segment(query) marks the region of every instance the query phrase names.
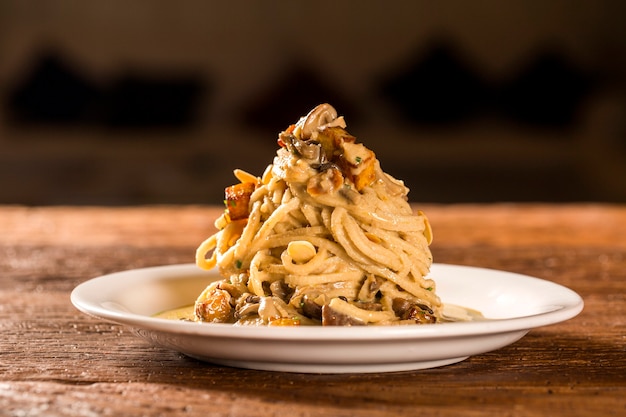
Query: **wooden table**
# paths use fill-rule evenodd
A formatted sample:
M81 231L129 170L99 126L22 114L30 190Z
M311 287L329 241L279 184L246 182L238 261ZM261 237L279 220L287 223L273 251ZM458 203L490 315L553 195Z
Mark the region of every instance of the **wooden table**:
M584 297L586 307L578 317L563 323L534 330L511 346L444 367L420 371L386 374L319 375L264 372L223 367L197 361L173 351L151 346L121 326L100 321L78 312L70 303L69 294L77 284L101 274L145 266L192 262L195 246L209 234L220 207L50 208L0 207L0 416L99 416L144 415L261 416L278 415L299 416L325 415L334 416L525 416L626 415L626 206L596 205L495 205L422 205L433 225L435 238L432 249L436 262L488 267L532 275L570 287Z

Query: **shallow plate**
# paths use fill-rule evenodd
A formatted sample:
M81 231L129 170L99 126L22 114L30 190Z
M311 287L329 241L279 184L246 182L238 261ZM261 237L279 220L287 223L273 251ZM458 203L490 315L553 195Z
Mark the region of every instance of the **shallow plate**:
M481 311L488 320L482 321L379 327L241 327L224 324L197 323L156 318L151 316L163 311L191 304L208 283L220 278L216 273L203 271L191 264L145 268L115 273L90 280L76 287L71 295L71 301L80 310L95 317L129 326L138 335L155 344L175 350L195 358L222 365L273 371L322 373L390 372L431 368L461 361L470 356L498 349L519 340L532 328L556 323L575 317L583 309L583 301L579 295L569 289L551 282L523 275L481 268L440 264L433 264L430 277L437 281L437 291L444 303L459 305Z

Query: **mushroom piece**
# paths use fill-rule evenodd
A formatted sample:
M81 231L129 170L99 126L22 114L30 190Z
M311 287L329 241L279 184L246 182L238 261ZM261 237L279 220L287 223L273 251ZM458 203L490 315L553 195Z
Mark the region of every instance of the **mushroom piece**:
M337 118L337 111L329 104L325 103L317 106L313 109L303 118L299 121L297 125L301 130L301 136L304 140L310 138L313 132L322 126L333 125L338 125L345 128L345 122L343 121L343 117Z
M313 140L301 139L293 134L285 132L282 132L279 136L278 142L281 147L285 147L289 152L297 155L308 161L312 165L316 165L318 166L326 161L326 156L323 148L320 142Z
M232 298L235 299L239 298L242 294L242 292L238 286L237 286L225 281L219 281L217 285L217 289L223 290L229 293Z
M368 275L364 281L362 286L358 294L358 300L363 301L371 302L376 299L378 292L382 283L382 279L378 278L373 275Z
M265 297L261 297L259 306L258 313L265 323L281 318L281 314L274 303L273 297L267 296Z
M425 306L419 304L414 306L413 306L405 317L405 319L412 320L419 324L427 324L436 323L437 320L433 313L431 309Z
M322 306L316 303L312 298L307 295L304 295L301 300L302 312L305 316L315 320L322 320Z
M393 298L392 304L392 308L395 314L403 320L412 320L419 324L435 323L437 320L432 309L426 305L419 303L412 303L404 298Z
M364 322L356 318L339 312L335 310L328 305L324 305L321 310L322 314L322 326L362 326L366 324Z
M314 162L312 163L321 163L323 159L323 154L320 142L312 141L307 141L301 140L294 138L292 142L294 148L303 158L309 160Z
M290 297L293 292L293 290L282 280L277 280L273 282L269 285L269 289L272 295L281 299L286 302Z
M258 314L259 308L259 303L245 303L245 304L236 310L235 317L236 319L240 319L254 314Z

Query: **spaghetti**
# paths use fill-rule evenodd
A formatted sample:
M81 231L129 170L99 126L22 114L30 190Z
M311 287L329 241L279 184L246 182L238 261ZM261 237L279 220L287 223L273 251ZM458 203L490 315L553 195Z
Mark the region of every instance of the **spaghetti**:
M430 246L432 233L426 216L421 212L414 213L407 199L408 190L402 182L383 172L374 153L347 132L345 122L329 104L322 104L278 135L278 152L262 176L257 177L239 169L234 172L239 183L226 189L226 210L216 221L217 232L198 246L195 263L203 269L218 268L224 279L210 284L197 298L194 309L196 321L231 323L242 325L374 325L434 323L442 319L442 304L435 292L435 283L427 277L432 261Z

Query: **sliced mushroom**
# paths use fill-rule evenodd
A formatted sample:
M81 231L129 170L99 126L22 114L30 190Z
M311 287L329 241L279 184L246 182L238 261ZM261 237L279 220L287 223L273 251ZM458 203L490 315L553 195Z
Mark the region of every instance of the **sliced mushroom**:
M273 301L273 297L261 297L258 312L259 315L263 320L266 323L270 321L275 320L281 317L281 315L279 311L276 307Z
M436 318L430 309L426 310L419 307L419 304L411 308L408 312L403 319L413 320L419 324L431 324L437 322Z
M258 314L259 308L259 303L246 303L241 307L237 309L235 314L235 318L240 319L254 314Z
M364 322L356 318L339 312L333 309L328 305L324 305L322 308L322 326L362 326L366 324Z
M337 111L329 104L325 103L317 106L313 109L303 118L298 122L297 127L300 127L301 131L301 135L304 140L311 137L312 133L320 127L331 124L334 122L340 126L345 127L345 123L342 118L337 118Z
M270 292L273 296L277 297L286 302L288 301L293 292L293 291L282 279L272 282L269 287Z
M419 303L413 303L408 300L399 297L392 300L392 307L395 314L403 320L412 320L419 324L435 323L437 320L432 309L426 305Z
M378 278L373 275L368 275L364 281L362 286L358 294L358 299L362 301L370 302L374 301L376 297L382 283L382 279Z
M242 291L236 286L232 284L225 281L220 281L217 286L217 288L226 291L230 294L233 299L237 299L238 298L242 295Z
M302 314L312 319L318 320L322 320L322 306L316 303L312 298L305 294L302 299Z
M318 163L322 163L323 157L323 152L320 143L315 141L307 141L301 140L294 138L293 143L292 141L293 146L300 156L305 159L311 161L312 164Z
M394 312L398 317L402 318L411 307L411 303L407 300L403 298L397 297L392 300L392 308Z

